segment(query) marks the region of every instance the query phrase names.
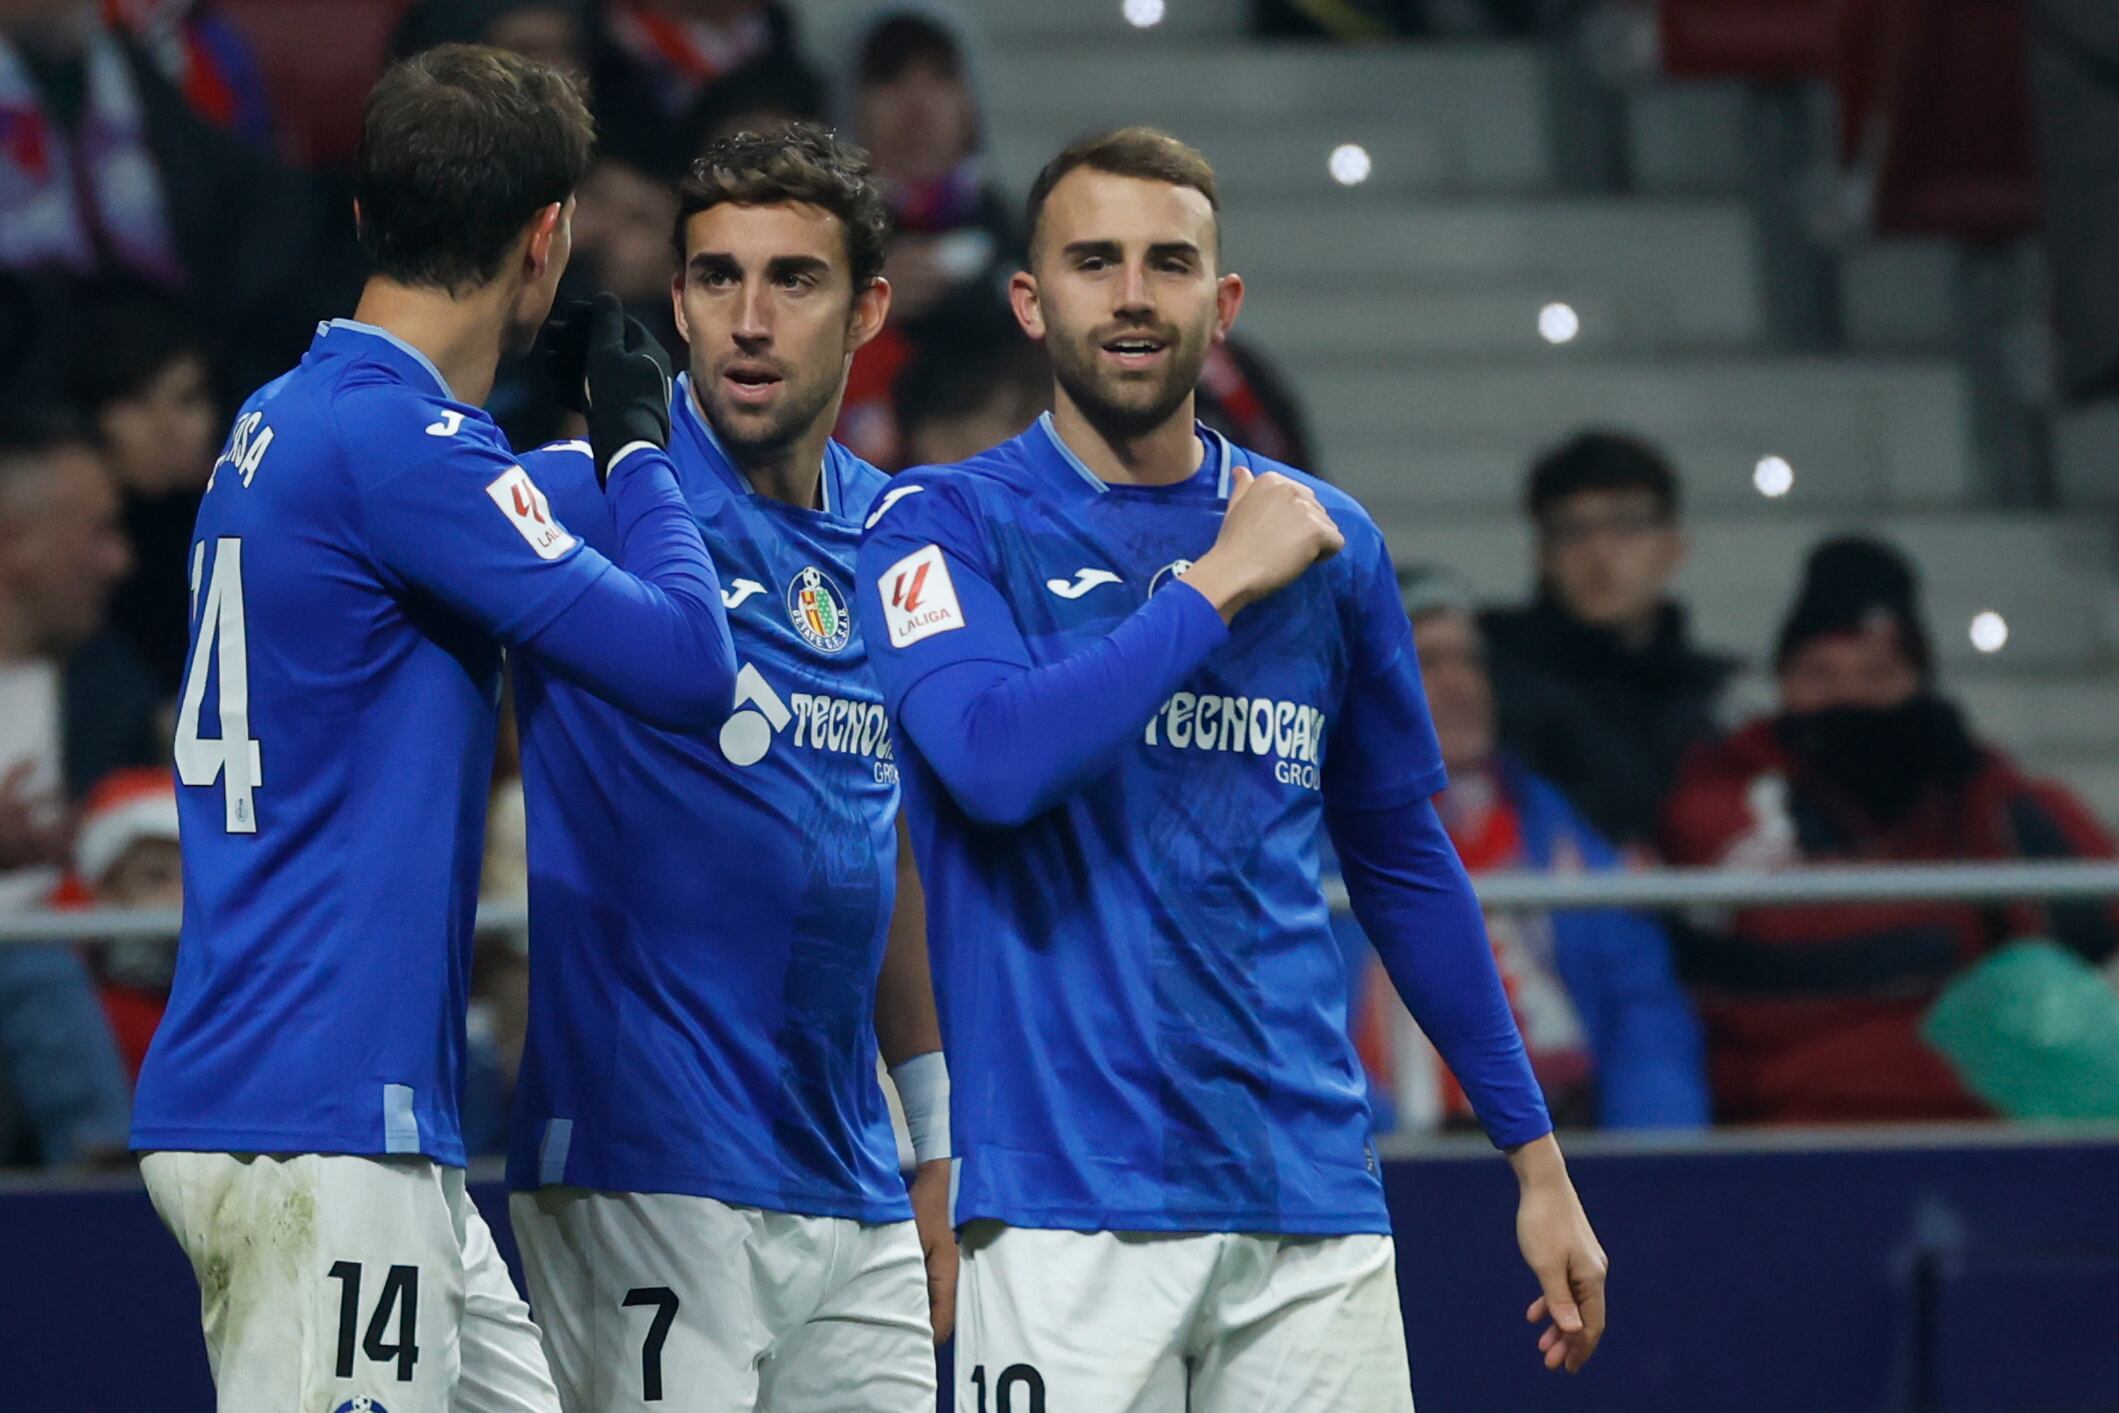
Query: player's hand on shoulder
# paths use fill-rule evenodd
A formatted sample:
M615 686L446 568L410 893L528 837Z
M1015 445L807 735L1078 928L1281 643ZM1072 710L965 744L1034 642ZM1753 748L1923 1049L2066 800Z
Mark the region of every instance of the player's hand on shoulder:
M666 353L639 320L626 314L616 296L605 291L591 300L573 302L554 316L543 333L546 365L563 406L585 415L599 478L606 478L617 453L639 441L665 449L670 439L669 407L671 382Z
M1271 471L1256 477L1243 465L1232 466L1232 485L1228 508L1214 546L1185 573L1185 581L1207 597L1227 620L1249 604L1283 588L1316 563L1338 553L1345 545L1345 537L1308 485Z

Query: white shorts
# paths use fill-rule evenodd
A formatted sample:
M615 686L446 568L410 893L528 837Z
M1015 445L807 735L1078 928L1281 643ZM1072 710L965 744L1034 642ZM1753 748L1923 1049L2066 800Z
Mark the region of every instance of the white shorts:
M264 1155L164 1151L145 1154L140 1166L154 1205L187 1254L198 1278L208 1358L223 1413L556 1413L559 1404L534 1327L457 1169L422 1158L339 1155Z
M937 1389L923 1255L912 1222L881 1224L787 1214L687 1195L596 1192L555 1186L512 1196L510 1211L534 1305L566 1413L617 1413L671 1409L704 1413L933 1413Z
M1413 1405L1391 1238L1380 1235L1305 1237L1235 1234L1092 1233L1012 1227L980 1220L962 1230L954 1403L959 1413L1255 1413L1265 1410L1329 1410L1334 1413L1411 1413Z

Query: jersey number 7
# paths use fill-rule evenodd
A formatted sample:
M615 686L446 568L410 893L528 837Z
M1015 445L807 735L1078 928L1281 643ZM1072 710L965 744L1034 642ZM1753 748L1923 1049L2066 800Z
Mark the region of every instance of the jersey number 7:
M182 785L201 788L225 780L225 830L230 833L256 833L257 825L253 794L261 781L261 747L250 735L248 700L247 639L242 582L241 538L221 537L214 544L212 571L184 683L175 739L175 766ZM217 739L200 736L209 669L216 669L219 730ZM191 597L196 606L207 546L202 540L194 548L190 579Z

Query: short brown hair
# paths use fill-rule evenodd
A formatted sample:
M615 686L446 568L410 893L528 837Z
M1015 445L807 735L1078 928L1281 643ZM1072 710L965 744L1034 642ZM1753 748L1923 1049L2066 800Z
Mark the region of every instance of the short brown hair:
M767 135L744 131L713 142L693 163L677 189L679 209L672 237L680 267L686 259L685 228L690 217L722 204L765 205L792 203L815 205L839 217L845 229L854 291L864 291L882 273L891 225L889 206L865 151L815 124L797 123Z
M1070 173L1082 167L1109 174L1161 182L1202 192L1216 216L1216 233L1219 240L1219 202L1215 172L1204 154L1171 135L1151 127L1135 125L1078 138L1048 162L1033 182L1026 204L1026 226L1033 249L1042 211L1053 189Z
M548 66L490 46L453 44L434 47L395 64L376 82L365 107L355 177L359 245L371 272L404 283L458 292L493 280L510 245L540 208L567 200L588 167L595 136L593 120L573 79Z

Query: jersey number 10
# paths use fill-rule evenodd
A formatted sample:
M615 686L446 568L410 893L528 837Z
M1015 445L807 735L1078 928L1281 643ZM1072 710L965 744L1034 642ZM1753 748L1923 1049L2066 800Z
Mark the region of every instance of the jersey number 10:
M174 763L182 785L203 788L224 780L227 833L256 833L257 824L253 795L261 780L260 743L250 738L246 629L242 579L242 540L237 537L221 537L214 544L212 572L202 613L196 608L207 546L203 540L194 546L189 588L198 622L177 720ZM201 737L208 670L217 668L218 738Z

